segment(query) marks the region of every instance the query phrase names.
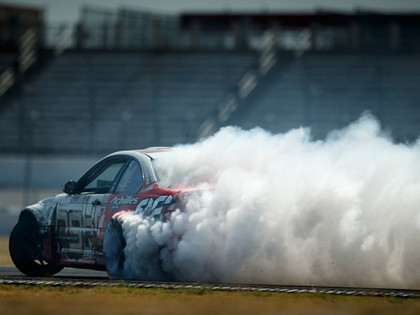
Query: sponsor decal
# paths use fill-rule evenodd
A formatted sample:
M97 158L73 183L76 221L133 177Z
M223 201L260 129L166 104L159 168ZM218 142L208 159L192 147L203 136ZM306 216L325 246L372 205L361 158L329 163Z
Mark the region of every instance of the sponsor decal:
M137 206L134 213L137 214L143 214L147 216L154 216L152 217L160 216L164 207L165 206L170 205L173 200L173 195L168 194L170 195L163 195L156 198L150 197L142 199L138 205Z
M139 198L138 197L128 196L122 196L120 197L115 197L111 200L109 204L112 206L112 209L119 208L119 206L126 205L134 205L138 203L139 202Z

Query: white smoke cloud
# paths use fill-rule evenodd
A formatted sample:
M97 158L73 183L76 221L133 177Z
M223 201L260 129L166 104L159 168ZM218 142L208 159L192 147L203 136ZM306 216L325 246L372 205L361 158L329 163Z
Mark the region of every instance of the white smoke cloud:
M161 175L167 184L174 183L193 185L204 182L213 186L214 190L206 190L191 197L184 212L176 211L169 222L156 221L128 213L120 217L127 243L125 269L126 277L147 280L174 280L185 281L358 286L420 288L420 141L410 144L396 144L384 133L375 119L365 114L356 122L341 130L333 131L324 141L312 141L309 129L295 129L283 134L273 135L261 129L246 131L232 127L223 128L214 136L195 144L181 146L160 162Z

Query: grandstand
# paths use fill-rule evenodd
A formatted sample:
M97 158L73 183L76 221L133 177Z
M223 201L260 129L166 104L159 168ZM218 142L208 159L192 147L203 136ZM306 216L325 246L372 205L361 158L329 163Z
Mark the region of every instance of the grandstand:
M196 131L201 121L212 112L229 87L233 87L247 68L254 63L255 54L246 52L234 54L224 52L216 53L194 52L144 52L68 51L54 61L36 77L29 89L21 98L13 101L0 117L0 142L2 151L20 152L23 140L18 135L30 132L23 129L19 122L21 118L20 106L24 107L24 121L31 121L31 131L34 151L40 153L98 153L103 154L125 148L139 148L156 145L172 145L196 140Z
M4 18L0 26L0 167L7 168L12 164L1 164L3 156L23 160L40 156L59 159L71 163L75 158L98 157L116 150L161 145L167 146L193 142L227 125L237 125L246 129L258 126L275 133L303 126L312 128L313 138L322 139L333 129L345 127L367 110L376 116L397 141L415 141L420 133L420 90L417 86L420 81L420 14L380 14L369 12L346 14L334 12L320 12L300 14L277 13L273 14L191 13L174 16L123 9L115 11L89 7L83 8L82 20L77 25L65 27L43 27L42 12L38 10L0 6ZM0 186L20 182L3 175ZM13 22L23 16L32 18L22 18L18 33Z
M290 60L288 64L277 65L261 87L248 101L243 111L239 112L228 122L247 129L257 126L261 126L275 133L284 132L298 126L310 126L315 139L323 139L331 130L342 128L355 121L366 111L372 114L381 122L382 128L391 133L397 141L413 141L420 135L420 110L420 91L416 85L420 78L420 54L402 53L352 53L310 52L299 58Z

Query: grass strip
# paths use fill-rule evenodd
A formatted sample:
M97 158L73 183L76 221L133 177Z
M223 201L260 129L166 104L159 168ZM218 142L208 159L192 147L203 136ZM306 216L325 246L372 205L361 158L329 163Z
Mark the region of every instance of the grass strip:
M319 293L300 293L294 294L259 292L227 292L208 290L184 289L142 289L123 287L97 287L93 288L64 286L60 287L54 287L23 285L0 285L0 309L2 314L58 314L73 314L77 312L94 312L102 314L230 314L278 314L282 313L313 314L420 314L420 299L409 299L390 297L337 296Z

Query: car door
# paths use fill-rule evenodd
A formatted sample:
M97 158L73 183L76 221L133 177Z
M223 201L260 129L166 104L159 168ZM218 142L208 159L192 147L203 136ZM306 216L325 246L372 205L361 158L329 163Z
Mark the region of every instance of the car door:
M66 260L87 263L95 263L95 252L97 248L97 235L104 216L105 210L108 204L109 196L113 191L129 160L127 157L111 157L98 163L79 179L76 185L75 194L64 197L58 205L56 215L56 235L58 248L58 252L62 254Z

